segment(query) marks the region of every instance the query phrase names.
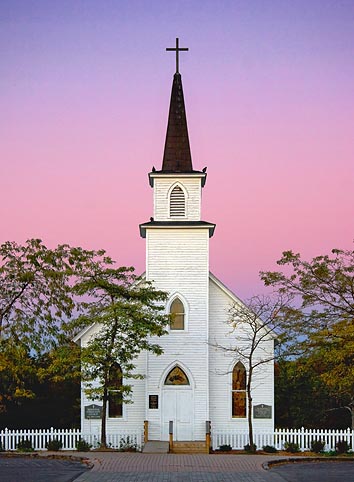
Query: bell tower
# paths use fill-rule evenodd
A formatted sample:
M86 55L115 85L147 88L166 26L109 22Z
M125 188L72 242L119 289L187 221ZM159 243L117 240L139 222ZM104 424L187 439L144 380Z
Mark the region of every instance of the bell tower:
M149 432L155 440L168 439L168 419L175 420L177 439L179 429L185 440L202 440L205 435L205 421L209 420L209 370L208 342L209 326L209 238L214 234L215 224L203 221L201 217L201 199L207 176L205 167L202 171L193 169L181 76L179 69L178 55L181 50L176 39L176 48L170 49L176 51L176 70L173 80L163 160L161 170L152 169L149 175L150 185L153 189L153 215L149 221L140 225L140 234L146 241L146 279L153 282L156 287L169 293L166 309L175 316L179 323L171 323L169 334L158 341L165 353L158 357L148 354L148 369L147 386L148 394L159 394L162 402L158 411L147 408L146 418L149 422ZM177 387L175 396L171 387L164 384L163 373L175 366L189 374L189 387ZM185 416L190 422L184 422L183 429L177 413L173 415L172 399L177 407L178 398L184 390L183 401L190 406L190 413Z

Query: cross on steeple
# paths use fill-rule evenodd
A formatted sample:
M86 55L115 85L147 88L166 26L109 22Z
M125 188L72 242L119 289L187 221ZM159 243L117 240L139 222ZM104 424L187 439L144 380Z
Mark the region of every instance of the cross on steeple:
M176 53L176 73L179 73L179 52L182 51L187 51L190 49L186 48L179 48L179 38L176 38L176 47L174 48L166 48L166 51L175 51Z

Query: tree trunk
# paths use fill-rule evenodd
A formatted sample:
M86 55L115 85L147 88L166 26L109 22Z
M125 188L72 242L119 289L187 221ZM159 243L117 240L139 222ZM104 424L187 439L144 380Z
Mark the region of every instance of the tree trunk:
M101 422L101 440L100 447L103 448L107 448L106 431L106 420L107 408L108 392L107 388L104 388L103 399L102 411Z
M250 452L254 453L255 451L256 453L256 448L254 444L253 435L253 429L252 412L252 408L253 406L252 401L251 388L252 374L250 370L247 386L248 411L248 420L249 440Z

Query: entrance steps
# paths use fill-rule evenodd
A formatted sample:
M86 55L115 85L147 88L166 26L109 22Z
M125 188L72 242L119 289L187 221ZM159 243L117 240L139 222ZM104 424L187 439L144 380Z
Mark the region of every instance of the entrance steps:
M189 454L208 453L209 451L207 450L206 443L205 441L183 441L177 442L173 441L172 451L170 448L170 453L181 454Z
M156 454L164 454L169 452L169 442L163 441L149 441L145 443L145 444L142 451L143 453Z

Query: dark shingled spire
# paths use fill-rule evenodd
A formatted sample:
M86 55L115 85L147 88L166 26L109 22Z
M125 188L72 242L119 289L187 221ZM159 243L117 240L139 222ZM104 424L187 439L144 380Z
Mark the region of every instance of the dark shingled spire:
M182 83L181 76L178 72L174 74L171 96L170 106L164 153L162 171L169 172L192 172L193 170L189 141Z

